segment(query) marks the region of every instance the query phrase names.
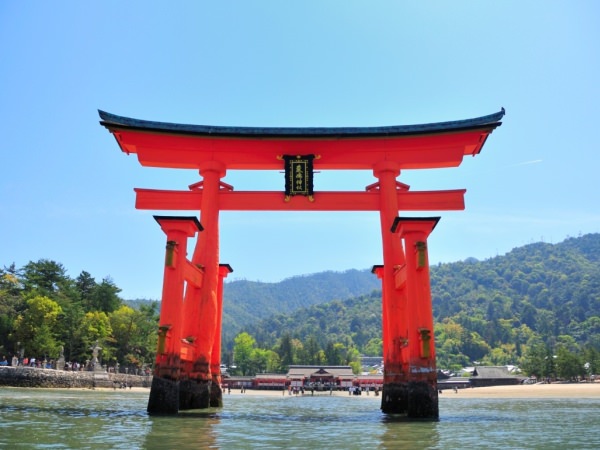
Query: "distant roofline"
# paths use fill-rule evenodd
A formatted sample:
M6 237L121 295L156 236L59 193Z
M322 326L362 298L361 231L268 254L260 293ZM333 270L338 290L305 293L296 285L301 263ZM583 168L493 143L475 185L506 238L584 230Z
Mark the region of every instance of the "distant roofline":
M296 368L300 368L311 369L316 368L317 370L320 369L352 369L352 367L348 365L289 365L289 369Z
M504 107L498 112L492 114L475 118L453 121L423 124L370 127L246 127L195 125L160 122L143 120L125 117L98 110L101 119L100 124L110 130L115 129L126 129L142 131L218 137L257 138L300 138L305 139L378 137L440 133L485 128L493 129L501 125L500 121L505 113Z

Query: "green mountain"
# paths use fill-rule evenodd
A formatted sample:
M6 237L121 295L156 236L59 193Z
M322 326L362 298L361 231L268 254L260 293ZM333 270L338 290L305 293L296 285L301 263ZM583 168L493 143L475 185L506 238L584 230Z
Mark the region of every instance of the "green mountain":
M591 234L576 238L570 238L558 244L536 243L514 249L504 256L499 256L483 261L468 261L439 265L431 269L432 294L435 319L440 322L449 317L483 335L492 344L498 340L500 331L488 328L480 321L487 321L489 325L505 324L508 320L514 326L525 325L538 333L548 342L562 334L571 335L581 344L593 342L599 330L593 326L600 314L600 234Z
M362 295L381 288L381 282L368 270L350 270L342 272L329 271L308 275L292 277L277 283L267 283L242 280L224 283L223 317L223 342L230 342L237 333L244 327L273 315L282 313L287 314L315 304Z
M471 259L431 267L432 300L436 327L436 344L439 361L448 366L466 364L477 359L492 364L507 364L519 362L526 349L538 344L554 349L558 344L573 351L590 347L600 351L600 234L590 234L576 238L570 238L558 244L536 243L517 248L506 254L482 261ZM272 348L282 336L289 335L304 343L312 335L323 349L329 341L341 343L347 348L356 348L365 354L368 343L381 337L381 291L368 291L372 285L363 289L364 295L326 303L325 296L311 295L311 303L290 313L280 313L252 323L252 310L247 310L245 330L257 340L257 344L264 348ZM287 281L283 295L295 297L290 307L300 306L307 289L306 278L298 277ZM354 276L374 277L369 271L351 273ZM338 299L344 297L335 291L328 294ZM353 288L358 289L358 281L353 281ZM337 276L333 273L329 273L330 281Z

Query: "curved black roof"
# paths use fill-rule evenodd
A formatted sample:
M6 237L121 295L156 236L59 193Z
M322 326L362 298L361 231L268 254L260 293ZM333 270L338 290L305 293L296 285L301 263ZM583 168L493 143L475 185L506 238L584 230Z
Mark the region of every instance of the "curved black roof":
M470 119L424 124L371 127L252 127L218 126L197 125L170 123L142 120L125 117L98 110L101 120L100 124L109 129L130 129L146 131L200 135L219 137L293 138L369 137L423 134L486 128L493 129L501 125L500 121L505 113L504 107L497 113Z

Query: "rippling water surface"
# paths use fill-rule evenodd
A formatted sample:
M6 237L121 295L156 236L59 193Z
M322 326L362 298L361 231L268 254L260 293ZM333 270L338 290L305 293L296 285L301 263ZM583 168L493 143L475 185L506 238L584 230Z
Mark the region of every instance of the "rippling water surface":
M149 417L145 411L148 393L125 391L88 391L0 388L0 448L73 449L255 449L411 449L430 448L437 449L484 448L539 449L600 449L600 399L476 399L440 398L440 421L410 422L381 414L378 397L314 396L254 396L238 394L225 395L223 409L187 412L174 417Z

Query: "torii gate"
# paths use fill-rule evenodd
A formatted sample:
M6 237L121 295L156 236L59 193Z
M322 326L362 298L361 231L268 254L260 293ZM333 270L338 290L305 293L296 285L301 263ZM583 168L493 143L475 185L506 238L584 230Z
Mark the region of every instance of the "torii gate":
M136 154L141 165L151 167L197 169L203 179L183 191L136 189L136 209L200 211L202 226L196 217L155 216L167 238L158 349L148 408L149 413L175 414L180 410L222 406L220 362L222 296L223 280L232 269L219 261L219 211L380 211L384 265L374 266L373 271L382 281L384 379L381 408L384 413L404 414L412 418L437 418L439 414L432 307L430 290L427 239L440 217L399 217L399 211L463 210L465 189L437 191L410 191L410 187L396 180L402 170L458 167L466 155L478 155L491 131L501 125L504 109L497 113L472 119L420 125L344 128L270 128L202 126L147 121L123 117L100 111L101 124L113 134L123 152ZM378 181L361 191L331 192L313 191L312 170L371 170ZM286 172L284 192L251 191L239 192L221 180L228 170L282 170ZM190 262L186 256L187 239L195 237L199 236Z

